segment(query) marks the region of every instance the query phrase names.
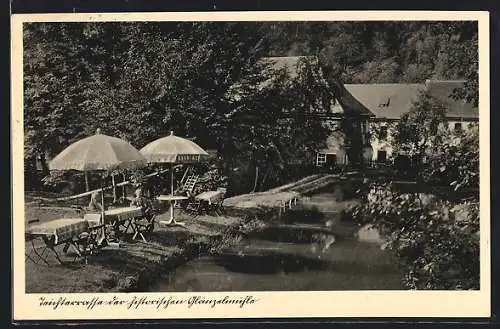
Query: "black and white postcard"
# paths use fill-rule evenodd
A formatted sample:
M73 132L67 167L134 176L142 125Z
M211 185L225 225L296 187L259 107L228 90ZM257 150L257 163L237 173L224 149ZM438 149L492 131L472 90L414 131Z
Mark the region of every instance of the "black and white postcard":
M489 20L488 12L303 11L297 12L124 13L12 15L12 52L13 296L13 320L57 320L316 317L489 317L490 313Z

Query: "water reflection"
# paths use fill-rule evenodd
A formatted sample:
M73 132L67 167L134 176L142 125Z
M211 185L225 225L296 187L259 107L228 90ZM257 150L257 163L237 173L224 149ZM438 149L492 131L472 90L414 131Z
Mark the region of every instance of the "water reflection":
M300 255L289 254L277 252L269 252L269 253L257 255L250 255L229 253L225 253L213 259L217 262L217 264L232 272L260 274L271 274L282 273L286 274L295 272L312 271L317 271L326 269L328 266L327 262L320 259L311 258Z
M351 182L326 187L321 192L311 196L301 206L290 212L277 223L270 223L267 227L251 232L237 244L222 250L216 255L206 255L190 261L167 275L163 281L152 287L150 291L226 291L333 290L401 289L401 275L392 256L380 249L379 245L360 242L355 237L358 227L352 223L346 223L341 220L341 212L356 199L357 184Z

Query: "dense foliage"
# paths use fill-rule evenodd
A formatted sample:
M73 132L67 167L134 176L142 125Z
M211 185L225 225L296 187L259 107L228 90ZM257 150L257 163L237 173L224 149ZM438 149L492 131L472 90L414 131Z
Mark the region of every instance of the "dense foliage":
M449 132L445 135L440 143L433 145L427 157L427 165L423 172L424 179L428 182L436 182L442 185L450 185L456 190L466 188L473 188L477 189L479 186L479 128L477 124L470 124L469 128L459 132Z
M477 44L477 24L473 22L428 22L424 21L404 22L391 21L390 22L278 22L270 24L269 36L272 41L271 51L272 55L315 55L327 49L345 83L375 83L398 82L419 83L426 79L459 79L466 78L477 85L477 63L478 59ZM472 100L475 95L470 94Z
M286 69L273 69L272 63L264 60L268 47L265 36L266 28L257 23L40 23L27 24L25 30L25 157L28 168L33 166L36 157L46 166L45 158L54 156L70 143L101 128L104 133L126 139L139 148L173 130L177 135L192 139L203 147L216 149L221 156L225 174L231 173L234 168L250 164L248 176L253 176L253 167L259 167L262 174L258 179L260 187L277 177L287 162L310 162L316 149L321 148L329 131L322 121L308 113L323 110L332 103L334 93L321 78L319 64L305 58L299 63L296 76L291 77Z
M463 202L457 204L437 199L429 195L414 193L398 193L389 185L372 185L364 203L353 210L350 215L361 225L369 224L380 232L386 243L382 246L395 252L405 272L404 283L409 289L479 289L479 204L475 202Z
M72 142L93 133L100 127L104 133L126 139L139 148L172 130L178 135L192 139L205 148L216 149L223 158L221 164L225 175L233 175L245 191L262 189L283 179L286 167L308 166L314 158L314 151L321 148L329 131L320 118L310 114L328 109L335 95L335 89L330 86L335 81L362 83L393 82L421 82L427 78L448 79L467 78L466 88L457 91L457 95L473 102L477 102L477 28L474 22L268 22L118 23L90 23L29 23L24 26L25 163L28 170L33 169L36 158L46 168L46 161ZM261 58L287 55L319 55L320 62L303 59L293 77L285 70L277 70Z
M403 114L398 121L395 130L394 139L396 152L419 160L423 160L433 145L441 143L443 136L448 133L444 127L447 123L445 114L446 110L445 105L438 100L423 92L417 101L413 103L409 111Z
M466 123L464 129L457 131L449 126L445 116L445 105L427 94L423 93L419 99L413 105L409 112L405 113L397 123L393 132L395 153L405 155L413 160L413 164L420 178L428 183L451 186L457 190L461 188L479 188L479 128L477 123Z

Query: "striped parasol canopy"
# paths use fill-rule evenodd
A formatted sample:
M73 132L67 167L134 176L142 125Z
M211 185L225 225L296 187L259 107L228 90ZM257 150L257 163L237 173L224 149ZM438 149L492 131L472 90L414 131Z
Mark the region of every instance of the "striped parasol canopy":
M106 135L100 133L100 129L97 129L96 134L78 141L70 145L55 157L49 164L49 170L66 170L89 171L105 170L128 169L138 168L147 164L147 160L144 157L136 148L126 141L119 138Z
M209 158L209 154L198 145L190 140L176 136L175 136L172 131L170 135L156 140L148 144L141 149L140 152L150 163L195 163L204 161Z

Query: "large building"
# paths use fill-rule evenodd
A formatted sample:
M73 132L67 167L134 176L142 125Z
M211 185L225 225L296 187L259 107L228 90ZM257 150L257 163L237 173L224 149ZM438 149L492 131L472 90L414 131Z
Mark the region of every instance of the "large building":
M394 157L393 150L393 128L402 115L410 110L413 104L424 91L445 104L449 129L466 129L470 123L478 122L479 118L478 108L461 100L456 100L450 96L455 89L461 87L465 81L428 80L422 83L412 84L402 83L362 84L338 84L333 87L338 100L331 108L330 116L325 115L325 119L333 126L343 125L341 131L334 132L326 141L327 147L319 151L315 161L318 166L327 166L347 164L360 161L367 163L388 161ZM298 61L300 57L274 57L269 59L273 61L275 68L286 67L291 77L295 76Z
M446 110L445 114L448 121L448 128L455 130L465 129L473 122L478 122L479 118L478 108L469 103L452 98L451 96L454 90L463 86L464 81L458 81L428 80L421 84L345 84L345 89L369 111L374 115L369 120L369 126L368 130L372 132L369 137L372 150L372 155L371 160L383 162L393 157L393 128L402 115L411 109L412 103L416 101L422 92L427 93L444 104Z

